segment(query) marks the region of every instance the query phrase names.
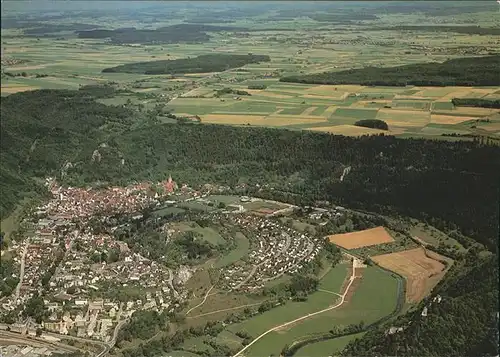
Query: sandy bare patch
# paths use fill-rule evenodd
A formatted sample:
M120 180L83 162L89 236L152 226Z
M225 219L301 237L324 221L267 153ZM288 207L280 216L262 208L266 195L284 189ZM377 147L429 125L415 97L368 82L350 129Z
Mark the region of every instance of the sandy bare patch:
M436 253L427 254L423 247L410 250L370 257L372 260L386 269L391 270L405 277L407 281L406 298L407 302L417 303L423 299L426 293L430 291L438 282L437 276L444 275L445 265L439 261L448 260Z
M386 230L384 227L378 227L374 228L361 231L342 234L337 234L328 236L329 241L346 249L353 249L386 243L393 242L394 240Z
M1 88L1 92L11 94L20 92L29 91L40 89L39 87L29 86L14 86L6 87L2 86Z

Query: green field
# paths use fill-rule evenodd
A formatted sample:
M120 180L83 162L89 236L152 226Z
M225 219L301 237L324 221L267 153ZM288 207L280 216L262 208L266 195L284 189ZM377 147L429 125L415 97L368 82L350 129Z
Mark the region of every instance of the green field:
M309 313L314 312L335 304L338 300L338 296L325 292L318 291L310 295L306 302L289 302L282 306L274 308L263 314L251 318L239 324L231 325L228 329L233 332L246 331L252 336L256 336L268 329L281 323L284 323ZM325 281L324 286L336 292L339 291L343 280L346 276L346 272L345 265L340 264L330 270L328 274L324 277ZM343 278L341 279L342 274L344 274ZM338 282L337 286L333 285Z
M342 284L347 277L349 264L338 264L336 267L328 271L328 272L321 280L319 285L319 289L321 289L337 293L341 293L341 288Z
M351 341L357 338L361 338L365 333L355 334L356 335L345 336L330 340L323 341L312 344L305 346L297 351L297 356L319 357L328 356L339 352Z
M346 108L345 108L339 108L335 110L334 115L340 117L346 117L358 119L374 119L377 115L377 110L369 109Z
M249 350L247 356L258 356L267 355L271 353L278 354L285 345L292 342L296 339L311 334L328 332L334 326L340 327L363 321L366 325L392 313L396 305L398 283L396 279L386 272L376 267L367 267L363 273L363 277L352 298L343 306L306 320L282 331L271 332L256 343ZM229 330L235 332L241 330L249 331L252 336L256 336L270 328L310 312L321 310L324 306L314 292L309 298L307 303L316 306L308 310L304 308L300 309L295 303L289 303L285 306L276 308L242 323L230 327ZM279 318L285 314L288 318ZM295 313L299 310L303 314Z
M250 244L248 239L240 232L237 232L235 236L236 247L232 250L226 255L221 258L215 265L215 267L220 268L229 265L238 261L246 255L248 254Z
M169 352L165 353L163 357L199 357L200 355L191 352L183 351L171 351L173 352Z
M213 353L214 349L209 345L204 342L205 338L206 337L192 337L184 341L183 346L183 350L197 352L201 352L199 353L206 351L209 353Z
M220 244L224 244L225 242L224 238L213 228L209 227L201 227L194 222L179 222L181 223L176 223L172 226L181 232L193 231L199 233L203 238L203 239L212 244L216 245Z

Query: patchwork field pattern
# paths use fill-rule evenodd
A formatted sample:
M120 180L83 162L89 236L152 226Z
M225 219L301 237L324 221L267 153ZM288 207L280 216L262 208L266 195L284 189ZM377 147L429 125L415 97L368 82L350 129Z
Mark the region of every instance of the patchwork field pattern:
M394 240L384 227L377 227L374 228L356 232L341 234L337 234L328 236L329 241L346 249L354 249L369 246L386 243L393 242Z
M437 284L444 274L446 266L441 262L448 260L437 253L425 251L423 247L410 250L370 257L372 260L384 268L395 272L405 277L407 281L406 298L407 302L412 303L417 303L423 299L428 292Z

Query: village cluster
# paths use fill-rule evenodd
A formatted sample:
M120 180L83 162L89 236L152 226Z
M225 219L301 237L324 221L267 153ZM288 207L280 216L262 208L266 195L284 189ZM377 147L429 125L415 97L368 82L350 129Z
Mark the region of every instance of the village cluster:
M175 272L130 250L125 243L117 241L107 233L93 233L89 226L90 221L97 213L103 217L117 213L134 213L150 206L159 204L162 196L151 191L151 185L142 183L121 188L117 187L101 190L61 187L51 178L46 182L53 196L51 200L36 209L33 215L25 219L21 225L26 232L22 244L13 242L11 249L18 255L13 259L19 266L19 283L14 293L1 301L2 313L8 313L22 307L36 294L42 293L49 315L41 324L37 324L31 319L22 319L8 327L12 331L32 335L37 328L61 334L72 334L78 337L96 338L107 342L112 339L114 328L137 310L150 309L171 311L180 304L172 301L183 299L183 295L173 286L185 282L185 268ZM163 193L172 193L177 187L170 177L157 185L164 188ZM129 296L124 293L128 288L138 293Z
M250 291L261 288L267 282L278 278L286 273L292 274L297 272L307 263L313 260L321 248L318 239L284 226L276 221L257 216L233 216L234 223L241 228L243 232L247 232L247 237L253 237L251 244L252 249L248 256L247 262L239 262L228 268L222 270L222 283L228 290L237 290Z

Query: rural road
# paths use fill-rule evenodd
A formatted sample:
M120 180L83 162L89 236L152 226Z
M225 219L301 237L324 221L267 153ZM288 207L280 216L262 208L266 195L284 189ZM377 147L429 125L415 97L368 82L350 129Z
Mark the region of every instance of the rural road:
M29 244L27 243L24 248L23 253L21 260L20 273L19 282L16 288L15 295L15 302L16 300L16 303L19 298L20 294L20 290L23 282L25 267L25 261L28 250Z
M188 310L186 313L186 315L187 315L192 311L205 303L207 298L208 297L210 292L214 287L214 285L212 285L205 295L203 300L202 301L202 302Z
M260 335L247 345L241 350L232 357L240 356L246 350L259 340L268 334L274 331L287 326L291 325L295 323L309 318L334 309L340 307L344 302L347 294L355 278L356 266L356 259L353 259L352 273L345 291L341 296L341 300L338 304L316 312L308 314L293 320L280 325L274 327L268 330Z

